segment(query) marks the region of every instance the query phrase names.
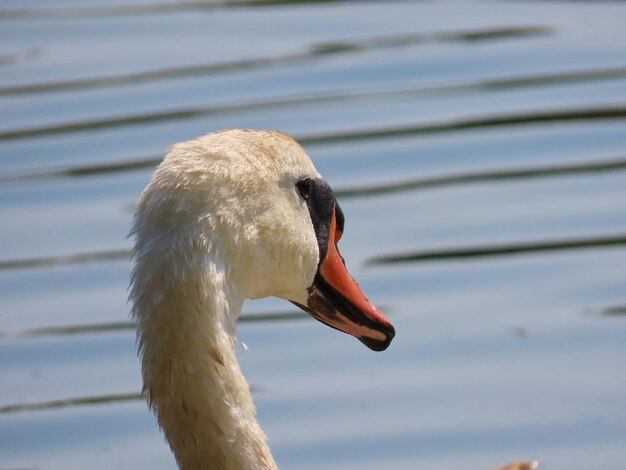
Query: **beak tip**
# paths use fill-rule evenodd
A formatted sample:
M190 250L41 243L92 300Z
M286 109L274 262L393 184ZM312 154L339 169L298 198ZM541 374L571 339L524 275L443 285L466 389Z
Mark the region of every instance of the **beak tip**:
M384 351L388 348L392 341L395 336L395 330L392 324L388 324L385 328L384 335L385 333L385 340L380 340L369 337L359 337L358 339L364 344L371 350L378 352Z

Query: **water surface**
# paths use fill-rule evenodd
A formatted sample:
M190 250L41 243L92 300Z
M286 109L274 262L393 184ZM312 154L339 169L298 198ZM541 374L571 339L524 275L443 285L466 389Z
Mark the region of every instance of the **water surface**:
M538 459L546 469L621 469L626 458L626 369L623 352L626 322L626 5L616 2L444 1L297 2L121 0L113 2L32 0L0 5L0 343L0 469L175 468L175 462L140 394L140 375L126 298L132 205L170 144L225 127L278 128L300 138L318 168L336 190L347 219L341 251L366 292L390 313L398 334L388 352L376 354L275 299L246 303L239 331L250 351L238 354L256 400L259 416L281 469L486 469L518 459Z

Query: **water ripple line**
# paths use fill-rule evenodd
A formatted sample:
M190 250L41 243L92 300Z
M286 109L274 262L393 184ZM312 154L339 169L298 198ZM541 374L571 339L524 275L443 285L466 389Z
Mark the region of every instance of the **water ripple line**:
M533 167L526 167L507 169L495 169L483 171L468 172L423 178L417 178L398 182L384 183L367 186L359 186L351 188L341 188L334 192L339 197L344 198L374 196L410 191L438 188L456 185L481 183L522 179L531 179L619 171L626 170L626 157L613 159L588 162L565 163L556 165L544 165Z
M511 113L454 119L438 123L412 124L400 126L350 130L325 133L313 134L299 138L299 142L305 145L337 143L356 141L376 140L381 139L424 134L431 134L510 126L516 126L546 123L558 123L578 121L613 120L620 120L626 118L626 105L605 106L540 110L529 112Z
M0 414L5 414L28 411L36 411L57 409L80 406L103 404L120 403L132 401L139 401L143 399L141 393L137 392L135 393L126 393L95 396L91 396L54 400L32 403L21 403L10 405L0 406Z
M7 270L31 268L42 267L49 267L65 265L79 264L97 261L103 261L130 260L131 254L131 250L127 249L119 249L117 250L107 250L95 252L80 253L69 255L42 257L7 260L0 261L0 270Z
M98 333L113 333L123 331L134 331L136 328L136 323L132 321L122 321L120 322L113 322L92 324L72 325L33 328L13 333L0 332L0 339L18 339L38 337L57 336L67 336ZM301 311L278 311L271 312L243 313L238 319L238 323L260 323L290 321L311 318L309 315Z
M583 238L552 240L476 246L428 250L378 256L370 258L366 261L366 265L372 266L379 265L389 265L403 263L413 263L470 259L514 255L529 254L541 252L552 252L556 251L622 247L626 246L626 234L616 234L618 235L589 237Z
M126 5L111 5L80 7L21 9L0 9L0 20L37 18L52 19L79 18L148 14L165 13L196 10L201 11L228 8L257 7L291 4L322 3L341 3L349 0L212 0L208 1L196 0L164 2L150 4Z
M333 103L340 101L375 100L406 98L437 94L458 93L466 93L568 83L598 81L626 77L626 68L613 68L541 75L484 80L466 83L421 87L408 87L397 89L342 90L308 93L230 103L191 107L162 111L132 114L119 117L99 118L33 128L18 129L13 131L2 131L8 134L4 138L18 138L22 136L33 136L101 129L155 123L172 120L191 119L199 117L231 113Z
M304 145L311 145L390 138L411 135L427 134L497 127L526 125L539 123L599 120L613 120L626 118L626 104L620 104L608 106L572 107L568 108L506 113L491 115L460 118L439 122L410 124L397 126L359 129L304 135L297 137L298 141ZM0 131L0 141L39 137L72 132L82 132L111 126L127 125L133 122L134 118L129 117L130 121L120 118L112 122L107 120L95 122L71 123L35 128L28 128ZM194 112L192 116L198 114Z
M95 88L195 76L199 76L300 62L324 58L330 55L347 54L382 48L402 47L431 42L467 42L474 43L489 40L545 35L552 31L548 26L521 26L505 28L501 27L475 30L449 31L430 33L411 33L371 37L343 41L339 40L314 43L301 51L282 55L251 58L225 62L155 69L125 74L49 82L44 82L0 87L0 95L15 95Z
M71 408L79 406L89 406L107 404L114 404L139 401L145 400L140 392L124 393L78 397L30 403L19 403L8 405L0 406L0 414L8 414L22 412L52 410ZM258 393L262 391L260 387L252 385L250 390L254 393Z

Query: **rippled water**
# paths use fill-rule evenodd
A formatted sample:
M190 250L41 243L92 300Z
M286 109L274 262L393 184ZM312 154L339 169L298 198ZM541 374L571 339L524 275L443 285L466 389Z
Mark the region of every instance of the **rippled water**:
M390 350L376 355L352 339L324 327L276 299L246 303L240 335L251 350L238 355L254 391L259 417L282 469L487 469L516 459L539 459L546 469L622 469L626 458L626 360L626 5L618 2L444 1L327 2L103 0L29 1L0 3L0 469L176 468L172 457L140 395L140 376L126 298L131 205L170 144L225 127L277 128L294 134L305 146L320 171L335 188L348 220L341 250L365 291L391 314L398 334Z

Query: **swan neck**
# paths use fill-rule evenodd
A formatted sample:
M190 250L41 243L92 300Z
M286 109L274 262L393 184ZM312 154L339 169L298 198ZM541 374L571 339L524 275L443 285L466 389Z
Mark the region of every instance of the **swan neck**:
M236 337L235 326L244 298L234 281L229 279L224 265L205 243L190 247L178 252L173 247L181 246L171 240L161 243L154 241L144 244L140 232L137 246L149 246L149 252L136 252L137 263L133 275L132 297L135 302L133 312L138 324L138 340L142 363L144 391L180 467L184 469L217 468L244 470L249 469L275 469L276 465L269 450L266 437L256 421L256 413L249 388L243 376L235 353Z

